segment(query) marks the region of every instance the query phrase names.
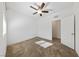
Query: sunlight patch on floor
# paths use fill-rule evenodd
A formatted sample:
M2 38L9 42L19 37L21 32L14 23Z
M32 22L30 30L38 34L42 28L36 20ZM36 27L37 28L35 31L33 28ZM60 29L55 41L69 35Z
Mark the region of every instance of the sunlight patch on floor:
M35 43L44 48L51 47L49 46L54 45L52 43L42 40L40 41L35 42Z

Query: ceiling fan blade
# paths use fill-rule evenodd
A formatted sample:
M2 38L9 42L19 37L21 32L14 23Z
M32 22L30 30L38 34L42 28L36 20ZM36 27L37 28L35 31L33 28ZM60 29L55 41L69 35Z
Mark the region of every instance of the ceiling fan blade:
M45 5L45 3L42 3L41 8L40 6L41 10Z
M32 14L34 15L38 13L39 12L35 12L35 13Z
M41 11L44 13L48 13L48 11Z
M35 10L37 10L35 7L31 6L29 6Z
M42 14L39 15L42 16Z
M51 2L47 2L47 4L46 2L44 8L46 8L50 3Z

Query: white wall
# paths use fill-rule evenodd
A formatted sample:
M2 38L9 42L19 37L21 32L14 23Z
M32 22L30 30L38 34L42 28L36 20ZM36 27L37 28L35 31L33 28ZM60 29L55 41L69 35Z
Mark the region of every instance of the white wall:
M3 20L2 21L3 18L3 13L2 8L3 10L2 6L3 6L1 2L0 5L0 36L1 38L2 34L3 29L2 31L3 26L2 28Z
M73 10L75 15L76 25L76 50L79 56L79 3L74 3L74 10Z
M38 22L38 26L39 24L38 29L38 36L45 38L49 40L52 40L52 33L54 29L52 28L52 24L54 21L55 20L60 20L65 17L70 15L72 12L72 7L73 7L72 5L70 9L70 7L62 10L53 14L50 14L50 17L48 13L48 15L45 16L47 17L41 17ZM54 16L58 16L58 18L54 18ZM61 35L58 35L59 39L60 37L59 36ZM56 36L55 33L54 35ZM59 29L59 31L60 31L60 30Z
M47 17L46 18L42 18L38 20L38 36L49 40L52 40L52 23L50 21L51 19Z
M7 17L8 29L7 33L8 31L7 35L8 33L8 43L9 45L12 44L22 41L26 40L35 36L37 36L48 39L48 40L52 40L52 32L53 28L52 30L52 24L53 20L56 20L54 19L56 18L52 18L56 15L58 15L60 17L64 17L64 13L65 14L70 12L72 8L69 7L60 11L55 13L54 15L52 14L50 14L50 13L44 16L40 17L38 17L37 16L36 15L32 17L36 17L37 17L37 19L35 18L35 19L28 16L28 14L24 15L17 12L18 11L11 10L14 9L16 10L18 5L19 4L14 4L15 6L11 9L10 9L6 8L8 9L7 12ZM60 19L56 19L57 20L58 20ZM20 8L19 6L18 8ZM56 6L55 8L57 8ZM22 8L22 5L21 6Z
M50 40L52 40L52 24L53 20L56 20L52 18L54 17L50 16L49 18L49 16L42 18L40 16L40 19L36 18L38 19L31 18L27 15L24 15L17 12L13 10L9 9L8 9L6 13L7 13L7 26L8 24L7 28L8 26L7 31L8 29L7 33L8 41L8 45L9 45L19 42L30 39L31 38L37 36Z
M38 36L49 40L52 40L52 34L53 30L52 26L53 20L54 20L56 19L51 16L50 17L48 16L43 18L42 18L38 20Z
M26 40L27 40L36 36L37 36L50 40L52 40L52 24L53 20L56 20L54 19L53 18L52 16L50 17L38 19L34 19L33 17L33 19L28 16L26 16L22 14L18 13L13 10L8 9L7 12L7 26L8 24L7 28L8 26L7 31L8 29L7 33L8 41L8 45L14 44L18 42L20 42Z
M6 55L6 44L7 46L6 42L6 38L3 38L3 14L4 8L4 4L0 2L0 56L2 56L2 57Z
M22 41L27 40L35 36L35 27L34 29L35 25L35 20L31 18L26 15L26 16L22 14L16 12L12 10L7 10L7 23L8 27L7 25L8 29L7 27L8 32L7 30L8 34L7 32L8 38L8 45L9 45Z

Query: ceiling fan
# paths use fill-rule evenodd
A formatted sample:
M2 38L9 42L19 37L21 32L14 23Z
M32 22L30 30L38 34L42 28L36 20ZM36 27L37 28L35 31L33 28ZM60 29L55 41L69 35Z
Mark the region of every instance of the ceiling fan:
M36 8L32 6L29 7L33 9L37 11L33 13L33 15L38 14L39 14L41 17L43 13L49 13L49 11L48 10L44 10L44 8L46 4L44 3L45 2L41 3L41 5L37 5L37 4L35 5L39 8Z

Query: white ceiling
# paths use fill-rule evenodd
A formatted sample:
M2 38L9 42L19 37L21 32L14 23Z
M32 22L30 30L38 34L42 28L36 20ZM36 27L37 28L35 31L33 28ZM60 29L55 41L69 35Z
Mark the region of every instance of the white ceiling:
M51 16L50 12L49 14L45 14L41 17L37 14L35 15L32 14L36 11L31 8L28 6L34 5L36 8L36 6L33 4L37 2L6 2L7 11L8 10L12 10L18 13L20 13L24 15L29 17L38 19L39 18L45 17L49 15L50 14ZM49 5L45 8L50 9L51 9L55 11L55 12L59 12L64 10L68 8L70 8L74 5L73 4L72 2L45 2ZM39 4L38 1L37 4ZM53 11L52 10L52 12L53 12Z
M3 5L4 4L0 2L0 13L2 13Z

